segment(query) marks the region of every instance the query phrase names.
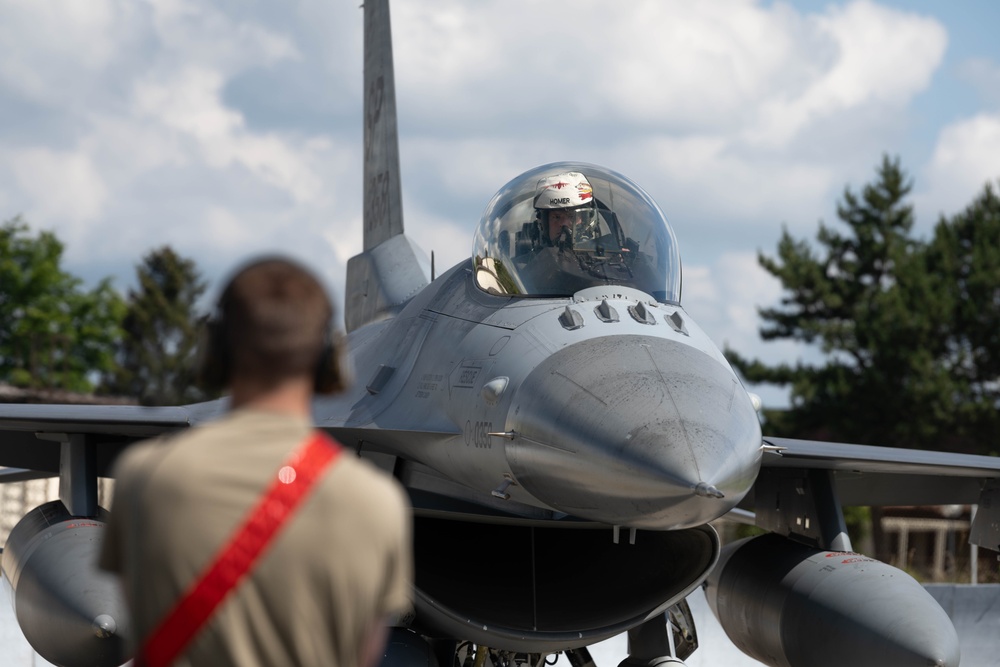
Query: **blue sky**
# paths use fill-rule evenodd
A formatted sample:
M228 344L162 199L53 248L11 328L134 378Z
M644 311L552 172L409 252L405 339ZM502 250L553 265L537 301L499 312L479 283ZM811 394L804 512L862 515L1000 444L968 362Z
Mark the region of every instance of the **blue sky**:
M756 265L756 251L773 252L784 224L798 237L813 237L818 220L833 221L836 201L847 184L856 189L871 179L882 154L898 155L913 178L919 230L926 234L941 213L955 213L1000 172L1000 42L993 33L1000 21L1000 5L984 2L764 2L744 0L630 2L490 0L475 3L445 0L433 3L396 2L392 5L407 233L446 266L467 257L478 216L497 188L521 171L555 160L585 160L623 172L648 191L667 214L680 241L685 269L684 307L716 341L774 362L811 354L791 344L759 342L755 307L775 304L781 288ZM197 261L213 285L238 261L258 252L288 251L315 267L339 296L347 259L360 250L361 76L361 12L357 2L144 0L0 0L0 220L22 214L34 228L54 230L67 245L67 268L90 281L109 275L125 290L142 255L166 243Z

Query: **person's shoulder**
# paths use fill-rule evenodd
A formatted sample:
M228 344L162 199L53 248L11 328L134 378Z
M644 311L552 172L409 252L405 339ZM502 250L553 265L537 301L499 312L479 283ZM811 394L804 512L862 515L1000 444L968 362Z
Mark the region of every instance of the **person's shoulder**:
M184 443L202 438L204 427L200 426L169 433L131 445L124 450L116 459L112 469L112 476L118 480L127 479L137 476L142 476L147 479L151 470L157 467L166 456L168 450L176 450Z
M407 514L409 508L408 496L400 483L390 475L366 460L349 451L343 451L337 464L340 469L338 486L347 490L356 498L380 512L394 511Z
M387 472L377 467L369 461L349 451L343 451L337 464L343 467L345 471L355 483L355 485L369 490L373 493L395 495L402 495L402 488L398 481Z
M143 441L130 446L119 455L114 464L112 476L117 479L125 478L136 474L147 468L152 463L168 444L168 438L160 437Z

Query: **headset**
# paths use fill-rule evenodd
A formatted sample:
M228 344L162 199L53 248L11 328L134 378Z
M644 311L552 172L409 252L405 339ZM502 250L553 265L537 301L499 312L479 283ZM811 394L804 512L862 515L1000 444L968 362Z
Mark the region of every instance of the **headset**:
M279 261L288 263L304 270L299 264L282 257L266 257L246 265L231 278L210 315L202 318L202 345L197 377L198 384L206 390L219 391L227 387L231 379L233 364L229 326L225 313L225 303L231 285L243 272L264 262ZM335 330L331 321L327 326L315 366L313 388L316 394L332 394L344 390L349 382L349 374L345 369L344 351L346 347L340 332Z

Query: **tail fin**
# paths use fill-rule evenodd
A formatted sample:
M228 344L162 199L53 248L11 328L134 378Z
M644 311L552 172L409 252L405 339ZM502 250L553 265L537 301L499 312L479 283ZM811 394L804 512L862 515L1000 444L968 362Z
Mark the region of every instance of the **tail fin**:
M364 249L370 250L392 237L403 233L399 155L391 32L388 0L367 0L364 4Z
M366 0L364 4L364 165L363 199L364 252L350 259L347 268L345 311L346 329L351 331L371 321L389 316L430 281L427 257L404 235L401 199L401 188L391 34L388 0Z

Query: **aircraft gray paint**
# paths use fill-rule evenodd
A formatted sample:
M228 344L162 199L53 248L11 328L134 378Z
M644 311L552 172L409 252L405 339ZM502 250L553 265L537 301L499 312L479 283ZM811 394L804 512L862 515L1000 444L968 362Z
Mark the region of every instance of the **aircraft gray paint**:
M697 634L684 598L702 583L725 630L744 651L768 665L958 665L958 642L953 626L936 602L906 573L851 553L840 503L980 503L973 540L991 549L999 546L998 459L761 437L755 402L710 340L681 306L680 256L673 233L659 209L638 186L616 172L580 162L534 167L503 186L487 206L473 239L473 257L439 276L403 230L388 4L373 0L365 4L365 135L364 250L348 264L345 315L356 382L348 393L314 403L315 424L393 474L408 488L414 506L415 614L392 633L385 665L451 665L471 642L498 659L541 661L545 654L564 650L574 665L589 664L586 646L627 630L630 665L679 663L697 648ZM103 522L96 500L96 477L107 474L114 456L135 440L201 423L224 411L225 401L171 408L0 405L0 464L17 467L4 478L59 474L61 499L29 513L10 535L2 564L23 633L43 658L66 666L122 663L128 619L112 584L92 571ZM567 187L582 175L588 205L575 229L546 238L539 184ZM727 514L753 521L773 534L722 548L710 521Z

